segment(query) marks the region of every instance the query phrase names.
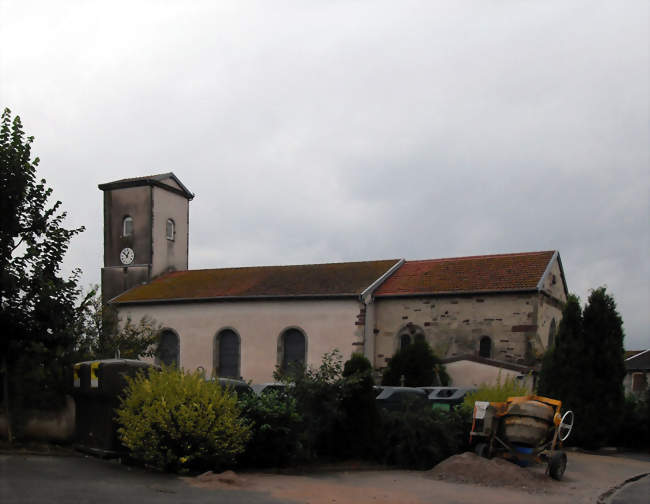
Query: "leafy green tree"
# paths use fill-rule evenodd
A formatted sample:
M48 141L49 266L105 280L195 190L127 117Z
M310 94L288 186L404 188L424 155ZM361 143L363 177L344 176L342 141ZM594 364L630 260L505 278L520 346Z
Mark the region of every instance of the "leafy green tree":
M382 378L382 385L415 387L420 386L445 386L450 382L444 366L439 360L428 343L422 338L416 338L416 340L405 348L397 351L390 360Z
M555 344L544 356L538 389L538 393L562 400L564 410L572 409L575 415L574 430L571 436L571 442L589 448L597 448L616 436L623 410L624 398L622 381L625 373L623 359L623 334L622 321L613 298L603 286L592 291L582 312L577 296L571 295L565 305Z
M70 242L84 228L68 229L62 225L67 213L61 211L61 201L51 202L52 189L47 187L44 179L37 179L38 158L32 158L31 151L32 137L26 137L19 116L12 120L10 110L6 108L2 114L0 132L0 326L3 334L0 340L0 354L2 358L4 401L10 417L10 437L26 409L34 407L53 407L62 402L66 385L65 374L70 366L77 340L76 332L78 312L76 302L80 293L78 282L80 271L76 270L66 279L59 269Z
M118 355L123 358L136 359L143 357L154 357L159 339L160 327L155 320L147 316L142 317L137 323L129 317L124 321L120 320L114 308L103 304L98 285L94 285L86 295L80 307L81 314L78 331L80 335L79 348L80 358L91 359L113 358Z

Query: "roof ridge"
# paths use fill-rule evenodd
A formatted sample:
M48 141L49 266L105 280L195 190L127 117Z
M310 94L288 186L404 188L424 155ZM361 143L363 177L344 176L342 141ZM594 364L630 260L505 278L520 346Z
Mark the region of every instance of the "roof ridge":
M264 265L242 266L237 266L218 268L202 268L170 271L156 278L160 278L168 274L177 274L191 272L219 271L228 270L256 269L271 268L286 268L306 266L319 266L336 265L351 264L374 263L385 262L400 261L396 258L391 258L389 259L382 259L359 261L345 261L321 263L290 264L282 265Z
M173 175L173 172L166 172L164 173L154 174L135 177L127 177L101 184L102 185L117 183L127 181L138 181L142 180L142 181L146 180L151 179L159 181L169 178Z
M465 260L494 258L511 257L515 257L529 255L537 255L550 253L552 254L556 252L556 250L545 250L543 251L522 252L512 253L490 254L469 256L447 257L443 258L423 259L406 259L407 263L411 263L418 262L422 263L433 262L456 261Z

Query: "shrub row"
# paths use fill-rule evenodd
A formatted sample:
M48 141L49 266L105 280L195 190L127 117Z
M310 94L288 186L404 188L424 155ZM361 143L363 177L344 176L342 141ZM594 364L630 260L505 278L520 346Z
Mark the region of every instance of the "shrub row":
M117 415L121 439L134 459L159 469L182 472L229 467L237 461L240 467L271 467L320 461L334 461L346 459L365 459L406 468L429 468L441 460L465 448L469 421L461 413L434 411L429 407L405 404L402 411L384 411L377 408L370 363L363 356L355 356L343 366L340 352L325 355L319 367L298 370L276 377L291 385L280 391L239 397L196 373L183 373L174 369L166 369L130 380Z

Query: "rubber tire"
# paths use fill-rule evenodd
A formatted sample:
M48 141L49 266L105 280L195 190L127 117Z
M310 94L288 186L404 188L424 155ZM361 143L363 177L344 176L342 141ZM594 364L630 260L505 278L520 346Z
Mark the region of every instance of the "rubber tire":
M485 443L478 443L475 447L474 451L479 457L488 459L489 457L489 452L488 454L489 449L488 445Z
M566 469L567 461L567 457L565 452L561 451L554 451L551 455L548 464L549 473L552 478L559 481L561 480Z

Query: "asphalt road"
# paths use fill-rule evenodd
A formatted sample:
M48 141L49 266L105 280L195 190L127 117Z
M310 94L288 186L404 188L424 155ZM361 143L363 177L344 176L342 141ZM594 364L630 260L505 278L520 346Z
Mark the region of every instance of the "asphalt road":
M65 456L44 456L17 454L0 454L0 504L33 503L115 504L140 503L234 503L266 504L285 503L333 504L420 504L431 503L530 504L595 503L601 495L633 477L650 473L650 456L607 456L570 452L567 472L561 482L549 480L538 490L507 487L486 487L432 480L427 471L341 471L292 475L249 473L240 474L236 485L220 483L201 486L196 478L184 478L140 469L81 455ZM650 493L650 478L644 476L613 491L604 502L614 504L647 504ZM543 472L543 467L534 467L529 469Z
M115 461L107 461L81 455L72 457L0 455L0 504L42 504L46 503L97 504L125 504L129 503L156 504L204 503L245 504L279 504L284 502L258 492L217 490L207 490L191 487L174 475L158 473L121 465Z
M626 484L612 494L606 502L609 504L647 504L650 500L650 476L646 476L638 480Z

